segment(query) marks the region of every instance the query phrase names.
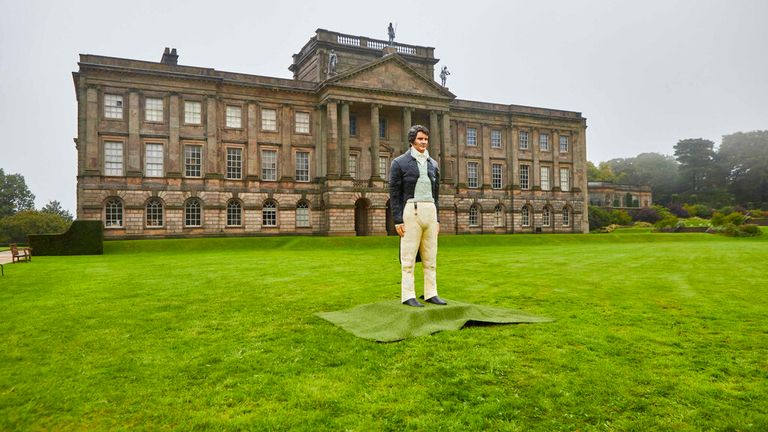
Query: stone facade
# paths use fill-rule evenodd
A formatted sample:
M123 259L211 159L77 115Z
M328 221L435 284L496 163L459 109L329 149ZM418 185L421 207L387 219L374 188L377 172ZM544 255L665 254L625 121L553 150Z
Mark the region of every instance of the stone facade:
M649 207L653 204L652 199L652 190L650 186L646 186L622 184L616 184L609 182L588 182L589 194L589 201L591 205L609 208L626 208Z
M411 124L422 124L431 129L429 153L439 162L442 174L440 204L441 233L587 232L586 119L578 112L461 100L434 80L434 48L407 45L319 30L292 60L293 80L178 65L178 53L167 49L159 63L81 54L78 71L73 74L78 103L78 155L77 218L104 221L107 239L179 236L301 234L314 235L385 235L393 232L386 179L391 161L408 148L406 133ZM338 55L335 70L329 69L328 60L331 49Z

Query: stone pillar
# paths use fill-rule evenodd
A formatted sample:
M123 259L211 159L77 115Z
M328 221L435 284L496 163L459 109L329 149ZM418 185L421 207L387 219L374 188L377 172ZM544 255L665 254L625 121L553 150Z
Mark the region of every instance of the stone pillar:
M530 139L534 140L531 144L532 159L533 159L532 163L531 172L529 176L529 181L532 190L538 186L540 190L540 146L539 139L541 131L535 130L530 135Z
M371 104L371 114L370 118L371 124L371 144L370 148L371 162L371 178L379 179L381 175L378 162L380 147L380 139L378 127L379 121L379 110L380 106L376 104Z
M448 112L444 112L441 119L441 126L440 124L441 132L440 134L441 140L440 144L441 148L440 156L441 158L440 162L442 171L447 173L446 158L452 154L451 151L452 147L451 143L450 120L450 115ZM453 178L446 178L446 180L454 180L454 185L456 175L454 171L450 174Z
M218 102L216 98L208 96L206 100L207 105L206 128L206 133L207 139L206 144L206 148L204 152L205 164L205 177L210 177L215 178L220 177L219 167L220 153L220 148L218 144L218 125L217 121L218 107Z
M340 154L338 146L338 104L334 101L329 101L326 105L326 121L327 129L326 133L327 157L328 162L327 167L327 171L328 177L338 178L341 174L339 162L340 160Z
M411 113L412 109L405 106L402 110L403 117L402 124L402 135L403 149L403 153L407 151L410 145L408 141L408 130L412 125Z
M259 106L255 103L249 103L246 105L247 121L247 141L246 158L247 162L246 173L246 179L250 179L257 180L260 176L260 155L258 149L258 134L259 128L257 110Z
M141 177L143 173L141 163L142 157L141 153L140 130L140 110L139 95L137 91L130 91L129 95L128 112L128 136L127 147L124 155L126 162L126 176L132 176Z
M347 178L350 174L349 169L349 157L350 153L349 144L350 139L349 130L349 103L345 102L341 102L341 109L339 125L339 142L341 151L340 156L341 175Z
M506 157L507 163L508 187L519 186L519 130L510 123L507 127L508 143Z
M553 184L552 185L552 191L560 191L560 183L559 160L560 155L559 136L559 131L553 131L552 136L552 154L553 158L552 169L553 170L552 177Z
M281 148L279 160L281 168L280 170L281 180L292 181L295 175L294 160L292 152L292 140L294 124L292 114L292 110L290 106L284 105L279 112L280 119L278 123L280 126L280 136Z
M429 127L430 131L429 150L430 156L437 161L442 174L444 168L443 167L441 157L442 154L440 134L438 119L438 113L435 111L430 111L429 115L430 123Z
M326 112L323 106L320 106L315 109L314 123L315 127L313 131L316 150L315 163L316 163L315 176L323 178L326 176L327 170L326 137L325 132L327 129L327 125L325 124L326 116Z
M85 164L81 169L85 168L81 174L89 174L98 175L102 173L101 156L103 150L98 138L99 110L99 93L96 88L90 87L86 91L87 97L83 103L85 107L87 118L84 128L85 132L84 136L80 136L78 142L78 146L82 148L85 155L84 158Z
M457 187L462 181L466 186L466 175L462 173L466 172L465 160L462 149L466 149L466 124L463 122L457 122L456 128L457 132L456 155L456 183Z
M480 186L484 188L488 186L489 189L491 185L492 169L490 161L490 155L491 151L490 146L490 130L488 126L481 124L478 131L478 140L480 140L478 147L481 149L482 163L482 174L479 179L482 181Z
M172 93L169 99L169 136L168 149L166 158L168 170L167 177L181 177L181 158L180 140L179 136L180 132L180 98L178 94Z

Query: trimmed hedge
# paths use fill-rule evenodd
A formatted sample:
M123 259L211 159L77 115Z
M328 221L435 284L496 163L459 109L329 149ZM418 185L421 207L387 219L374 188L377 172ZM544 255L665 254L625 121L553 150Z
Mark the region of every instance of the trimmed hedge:
M29 235L29 243L35 256L70 255L99 255L103 254L103 227L101 221L94 221L76 220L71 225L68 231L62 234L51 234Z

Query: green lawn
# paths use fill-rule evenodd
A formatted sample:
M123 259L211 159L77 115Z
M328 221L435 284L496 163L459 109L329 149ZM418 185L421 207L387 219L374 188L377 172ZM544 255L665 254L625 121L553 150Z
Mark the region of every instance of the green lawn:
M236 238L107 242L104 256L36 257L31 263L9 264L0 280L0 430L457 430L619 430L755 430L768 430L768 237L735 239L705 234L660 234L638 229L610 234L572 235L453 236L440 238L438 280L442 297L473 303L514 308L556 319L554 323L476 327L388 344L358 339L312 314L399 297L399 268L395 238Z

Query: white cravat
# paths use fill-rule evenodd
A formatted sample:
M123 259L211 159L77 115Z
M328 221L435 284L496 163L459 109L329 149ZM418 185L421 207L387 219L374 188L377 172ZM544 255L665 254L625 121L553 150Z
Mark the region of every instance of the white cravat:
M422 153L415 149L415 147L411 147L411 155L416 159L419 164L425 164L429 158L429 154L427 149Z

